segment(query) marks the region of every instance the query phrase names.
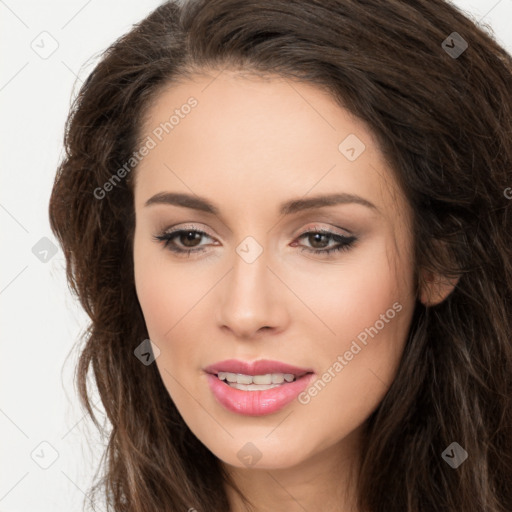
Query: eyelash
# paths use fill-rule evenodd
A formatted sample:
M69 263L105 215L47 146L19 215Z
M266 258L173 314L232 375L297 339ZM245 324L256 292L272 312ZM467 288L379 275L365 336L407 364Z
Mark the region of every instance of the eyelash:
M340 245L326 249L312 249L305 247L301 247L301 252L306 251L318 255L330 255L334 253L349 250L357 239L355 236L346 236L337 234L327 230L316 230L314 229L300 234L297 239L303 238L309 235L319 234L328 236ZM169 232L165 232L160 235L152 237L157 241L163 242L165 248L181 256L185 256L189 257L193 253L200 253L206 250L203 248L181 249L172 244L174 239L185 233L195 233L209 237L209 235L203 231L194 229L181 229Z

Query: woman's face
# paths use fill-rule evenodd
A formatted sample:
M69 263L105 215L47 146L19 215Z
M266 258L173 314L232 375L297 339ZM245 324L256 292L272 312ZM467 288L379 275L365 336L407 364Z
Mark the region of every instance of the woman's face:
M225 71L215 78L201 76L163 91L150 108L144 125L145 153L138 167L135 188L136 225L134 243L136 289L150 338L160 352L155 362L167 390L190 429L220 460L237 467L282 468L295 466L335 447L355 448L363 424L383 398L395 376L407 336L415 300L413 278L411 212L369 129L313 85L279 79L244 78Z

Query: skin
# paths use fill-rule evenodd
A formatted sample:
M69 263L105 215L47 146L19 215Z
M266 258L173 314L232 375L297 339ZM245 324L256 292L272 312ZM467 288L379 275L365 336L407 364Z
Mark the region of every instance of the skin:
M394 379L405 344L416 298L413 277L411 211L367 126L315 86L275 77L269 80L225 71L219 75L200 75L162 91L148 110L142 132L146 137L193 95L199 104L145 156L138 166L134 191L136 219L134 255L136 289L151 340L161 350L156 362L166 388L189 428L218 458L258 510L318 510L319 501L323 511L357 511L354 501L355 480L350 477L359 462L363 425L382 400ZM403 307L307 405L295 400L279 412L259 417L242 416L224 409L210 392L203 367L230 358L247 360L270 359L312 369L320 378L362 331L371 326L397 302ZM335 192L354 194L374 203L375 209L353 203L311 209L287 216L279 215L279 205L284 201ZM203 247L206 251L186 257L176 255L153 238L172 228L206 230L207 234L187 248ZM218 215L169 204L144 205L149 198L161 192L184 192L206 198L221 210ZM315 227L338 234L357 236L357 242L347 250L323 257L299 249L324 249L336 246L336 242L299 236ZM355 161L349 161L337 148L348 134L355 134L367 147ZM253 237L264 250L254 262L248 264L235 250L247 236ZM250 441L262 455L256 466L248 467L236 455ZM244 510L235 493L227 487L232 512ZM183 237L174 239L176 245L187 249Z

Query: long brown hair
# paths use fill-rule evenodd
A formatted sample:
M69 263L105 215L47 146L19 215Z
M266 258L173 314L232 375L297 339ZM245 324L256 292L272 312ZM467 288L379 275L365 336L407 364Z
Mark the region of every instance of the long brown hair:
M67 279L91 320L76 372L81 399L99 428L103 428L94 413L87 378L91 370L108 419L108 445L104 458L103 476L96 486L116 512L185 511L192 507L201 512L230 510L224 487L228 480L217 458L192 434L175 407L154 365L143 366L132 352L148 335L134 286L132 243L134 229L133 170L99 200L97 192L130 158L141 143L139 133L145 111L163 87L198 72L229 69L294 78L319 86L372 129L414 211L414 252L416 269L460 278L453 292L439 306L425 307L418 300L398 373L386 396L368 420L358 491L361 512L510 512L512 508L512 200L512 58L492 37L450 4L440 0L203 0L165 3L108 48L80 90L66 123L65 155L56 176L49 207L51 227L62 246L67 261ZM456 470L444 461L441 453L455 441L468 452L468 457Z

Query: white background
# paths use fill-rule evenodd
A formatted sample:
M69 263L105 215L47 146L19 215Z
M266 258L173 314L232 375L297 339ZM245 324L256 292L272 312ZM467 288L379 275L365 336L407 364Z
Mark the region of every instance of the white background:
M102 450L100 441L78 405L72 377L76 354L71 348L87 324L87 318L67 289L63 255L60 249L46 262L41 262L31 250L45 236L56 244L48 223L48 202L57 166L61 158L64 124L74 93L91 70L100 52L161 3L156 0L126 0L122 2L91 0L60 0L32 1L0 0L0 37L3 51L0 71L1 137L0 237L0 320L1 324L0 397L0 512L19 512L80 511ZM490 27L498 41L512 53L512 0L459 0L454 3L467 12L472 19ZM56 52L43 59L32 48L38 46L41 53L58 44ZM46 470L39 466L51 464Z

